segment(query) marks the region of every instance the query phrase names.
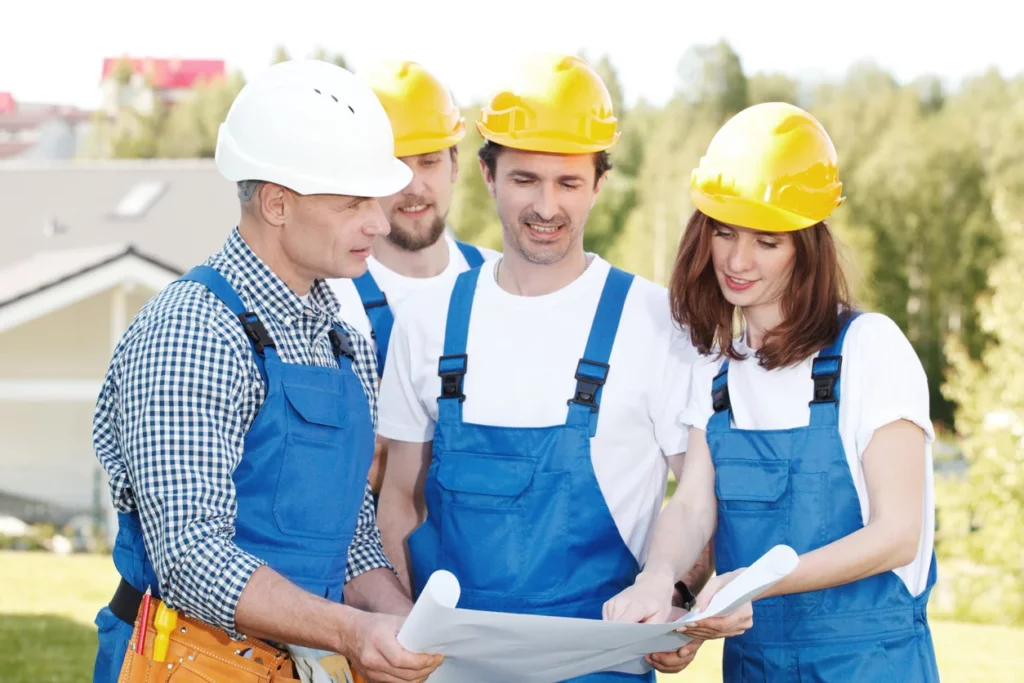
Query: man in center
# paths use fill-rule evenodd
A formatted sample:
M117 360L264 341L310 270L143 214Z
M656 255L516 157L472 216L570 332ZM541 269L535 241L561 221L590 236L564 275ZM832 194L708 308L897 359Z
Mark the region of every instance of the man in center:
M676 418L688 395L689 368L697 356L687 334L672 322L665 288L616 268L583 248L584 226L611 166L608 151L619 135L608 90L594 70L576 56L549 55L526 62L518 83L494 95L476 125L486 142L479 152L481 169L503 227L503 257L409 297L396 319L381 387L379 433L391 441L378 518L386 550L402 581L417 595L434 570L451 570L461 583L460 608L600 619L604 602L632 583L643 565L649 533L662 503L669 467L680 471L688 435ZM680 577L695 595L708 576L707 553L688 577ZM652 674L599 673L584 678L588 682L654 680Z

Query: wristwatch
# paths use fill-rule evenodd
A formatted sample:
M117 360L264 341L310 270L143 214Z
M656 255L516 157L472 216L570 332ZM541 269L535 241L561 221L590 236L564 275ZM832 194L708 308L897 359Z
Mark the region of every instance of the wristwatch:
M684 609L688 611L692 610L696 602L696 598L689 589L687 585L682 581L675 583L675 594L673 602Z

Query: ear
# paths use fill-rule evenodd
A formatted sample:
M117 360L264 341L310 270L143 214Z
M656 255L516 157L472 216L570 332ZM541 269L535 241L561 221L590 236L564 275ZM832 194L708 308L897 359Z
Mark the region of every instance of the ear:
M610 170L604 172L600 178L595 182L594 191L595 197L601 190L611 171Z
M494 179L489 170L485 162L481 159L478 161L481 172L491 198L496 200L495 185Z
M259 198L259 208L263 218L267 223L276 227L282 227L286 221L288 198L288 191L281 186L271 183L264 183L260 189Z
M458 153L458 149L457 145L450 148L450 156L452 164L451 181L454 185L457 181L459 172Z

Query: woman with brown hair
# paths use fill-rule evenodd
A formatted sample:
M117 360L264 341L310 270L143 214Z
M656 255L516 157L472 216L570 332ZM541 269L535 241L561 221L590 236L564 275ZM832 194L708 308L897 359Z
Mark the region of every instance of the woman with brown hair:
M805 111L787 104L767 103L742 110L717 133L690 182L696 209L683 236L670 287L673 315L689 332L703 359L694 366L690 399L679 418L691 431L679 486L657 523L645 568L632 586L605 605L605 618L635 621L666 620L674 583L693 563L713 534L716 574L697 598L697 608L705 608L714 594L773 546L787 544L800 555L799 567L753 603L753 625L745 632L723 618L706 620L685 629L697 641L726 636L723 667L725 681L938 681L938 673L925 610L935 580L934 515L928 385L921 363L901 330L883 314L857 312L851 300L826 218L842 201L835 148L821 124ZM674 653L654 654L649 661L661 671L678 671L692 660L694 645ZM734 319L743 331L734 337Z

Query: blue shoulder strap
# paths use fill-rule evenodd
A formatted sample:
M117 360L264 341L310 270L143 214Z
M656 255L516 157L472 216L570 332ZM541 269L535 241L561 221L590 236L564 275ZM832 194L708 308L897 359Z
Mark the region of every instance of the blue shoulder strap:
M462 402L466 399L463 390L463 382L467 369L468 358L466 351L470 318L480 270L475 268L459 273L450 298L446 324L443 355L439 359L439 374L442 386L439 400L439 420L446 419L462 422Z
M370 323L373 337L377 347L377 367L378 377L382 377L390 338L394 322L394 317L385 295L379 287L368 269L363 275L353 280L363 306Z
M833 343L821 351L812 363L812 379L814 383L814 392L810 405L810 426L834 426L838 424L838 408L843 344L851 323L861 314L856 311L847 311L840 315L840 331ZM728 358L722 364L712 384L712 399L714 412L708 423L709 429L726 430L731 428L731 403L728 390Z
M470 269L476 268L483 264L484 258L481 251L475 246L456 240L456 244L467 262Z
M838 424L838 405L840 398L840 384L842 361L842 350L845 338L851 324L861 313L857 311L844 311L840 316L840 330L832 344L822 350L814 360L812 366L812 378L814 385L814 392L809 405L811 414L810 424L814 426L833 426Z
M575 377L577 381L575 396L568 401L569 409L567 424L573 424L585 419L589 424L590 438L596 436L601 395L609 373L610 367L608 363L618 329L625 301L635 276L612 266L608 274L598 303L584 355L579 361Z
M276 345L256 314L247 310L235 290L219 271L209 266L201 265L193 268L179 278L178 281L189 281L202 284L221 300L240 321L252 348L255 361L264 383L268 382L265 367L265 354L269 353L276 357Z

